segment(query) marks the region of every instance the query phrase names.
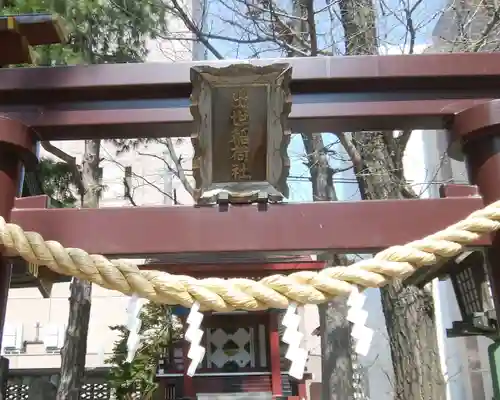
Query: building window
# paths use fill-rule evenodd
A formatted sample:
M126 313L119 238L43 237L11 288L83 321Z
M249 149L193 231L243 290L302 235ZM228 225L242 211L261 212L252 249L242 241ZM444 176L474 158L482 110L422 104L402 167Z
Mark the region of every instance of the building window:
M16 354L21 353L24 347L23 344L23 327L21 324L17 325L11 324L6 324L4 328L2 339L2 350L3 354Z
M253 327L243 328L239 328L209 328L206 333L208 346L207 357L207 364L208 368L216 368L222 370L222 372L237 372L241 368L255 368L255 357Z
M64 346L65 332L65 325L49 325L44 328L43 342L47 353L59 353L60 349Z

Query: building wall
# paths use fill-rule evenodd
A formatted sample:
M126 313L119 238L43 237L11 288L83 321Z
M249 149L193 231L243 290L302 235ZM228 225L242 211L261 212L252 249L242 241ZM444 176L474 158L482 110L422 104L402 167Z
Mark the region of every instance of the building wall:
M499 37L499 31L498 26L494 23L495 18L488 9L487 3L476 0L456 1L458 0L447 0L442 13L437 21L432 33L433 37L432 52L478 52L476 51L487 52L498 51ZM484 27L488 26L491 28L485 31Z
M36 288L10 289L6 321L6 337L4 333L4 347L10 343L28 341L26 352L18 355L9 355L10 367L14 369L43 368L58 368L60 364L60 356L57 349L47 349L46 346L62 346L68 315L69 283L54 284L51 298L43 299ZM100 203L101 207L117 207L130 206L130 202L124 198L125 189L124 182L126 166L132 169L131 187L133 197L138 205L150 206L173 203L174 194L179 204L192 204L192 199L181 183L168 168L168 159L165 146L161 144L151 144L116 156L116 149L112 144L103 143L101 155L104 159L101 164L103 173L102 182L105 187ZM109 326L125 323L128 298L117 292L107 290L93 285L91 317L89 329L87 363L88 368L102 367L105 359L111 352L116 335L110 330ZM71 142L52 142L58 147L81 160L84 148L83 142ZM192 152L189 140L176 141L177 154L183 157L186 169L190 169L189 164ZM59 342L56 338L59 333Z

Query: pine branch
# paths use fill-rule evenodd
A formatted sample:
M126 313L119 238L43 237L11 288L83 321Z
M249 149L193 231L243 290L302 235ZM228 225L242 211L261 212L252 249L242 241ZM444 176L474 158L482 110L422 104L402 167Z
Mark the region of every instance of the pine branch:
M48 141L42 141L41 144L42 148L68 164L72 171L72 177L73 182L76 187L79 194L81 197L85 192L85 187L84 187L80 169L76 161L76 158L68 154L62 150L53 145Z

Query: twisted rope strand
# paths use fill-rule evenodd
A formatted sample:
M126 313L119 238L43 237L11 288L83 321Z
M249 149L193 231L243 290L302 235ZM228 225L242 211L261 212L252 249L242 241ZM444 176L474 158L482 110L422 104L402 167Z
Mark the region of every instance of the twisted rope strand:
M4 246L6 255L19 256L28 262L41 266L45 266L59 274L78 277L112 290L116 290L127 295L134 293L155 302L189 307L196 301L200 303L202 310L228 311L235 310L261 310L271 308L286 308L290 301L302 304L317 304L329 301L334 297L348 295L354 285L377 288L387 284L390 280L405 278L421 267L435 265L459 254L464 248L486 234L500 230L500 200L480 210L474 212L464 219L434 234L401 246L394 246L378 253L371 259L358 262L347 267L331 267L318 271L304 271L293 273L287 276L281 275L268 276L258 281L243 278L227 279L214 278L200 279L182 275L174 275L164 272L139 269L136 264L128 260L110 260L101 255L90 255L81 249L65 248L56 241L45 241L37 232L25 232L17 225L8 223L0 216L0 245Z

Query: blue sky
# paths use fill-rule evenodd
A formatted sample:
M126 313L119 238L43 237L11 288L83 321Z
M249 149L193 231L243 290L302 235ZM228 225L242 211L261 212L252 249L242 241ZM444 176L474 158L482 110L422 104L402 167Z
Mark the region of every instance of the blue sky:
M402 21L406 20L405 11L417 5L412 13L413 23L417 30L416 39L416 45L430 44L433 29L444 5L444 0L380 0L379 5L379 28L380 45L386 48L404 48L409 40L406 27ZM253 37L249 34L245 35L244 28L250 19L242 15L238 17L235 12L242 3L237 0L229 0L228 2L216 1L210 1L209 9L206 20L205 31L221 36L248 39ZM294 135L289 146L289 155L291 159L291 168L289 181L290 191L290 201L297 202L312 201L312 192L308 169L304 164L304 149L300 135ZM338 12L332 5L331 0L315 0L315 10L324 10L316 15L316 20L320 47L337 54L343 54L341 30L334 16L332 24L331 16ZM250 45L238 45L233 42L221 40L210 41L225 58L248 58L254 56L254 48ZM339 200L357 200L357 186L354 181L352 170L336 175L336 187ZM268 50L258 56L265 58L276 58L281 56L280 52L273 49L266 45L258 44L256 48ZM342 151L341 147L333 144L337 141L333 134L323 134L325 146L334 145L337 150ZM289 12L291 0L275 0L278 5ZM341 161L331 159L331 167L336 168L346 164ZM206 54L209 59L215 58L210 54ZM235 27L235 23L241 26Z

